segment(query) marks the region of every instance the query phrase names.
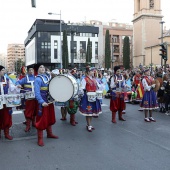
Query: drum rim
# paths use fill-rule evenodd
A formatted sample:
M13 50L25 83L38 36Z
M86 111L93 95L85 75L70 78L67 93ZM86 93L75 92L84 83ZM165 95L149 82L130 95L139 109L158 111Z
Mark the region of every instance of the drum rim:
M61 76L66 77L68 78L71 83L73 87L73 92L71 97L66 101L56 101L59 102L66 102L72 98L74 97L74 89L75 89L73 84L70 78L67 77L71 76L70 77L72 76L67 74L62 74L60 75L60 74L56 76L49 81L48 88L49 90L48 90L51 97L55 100L52 96L50 92L50 83L54 78ZM76 80L73 76L72 77ZM78 92L77 91L77 93L78 93Z

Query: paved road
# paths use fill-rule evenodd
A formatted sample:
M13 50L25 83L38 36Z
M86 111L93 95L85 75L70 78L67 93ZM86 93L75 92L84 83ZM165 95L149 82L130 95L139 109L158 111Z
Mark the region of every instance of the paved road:
M124 116L127 121L125 122L117 121L117 124L111 123L111 113L109 110L109 99L104 99L103 113L98 118L94 118L92 123L96 130L91 133L85 130L86 123L84 117L77 113L77 119L79 123L76 127L71 126L68 120L65 122L60 121L61 116L57 107L56 110L57 123L53 127L53 132L60 137L57 139L47 139L45 131L44 132L44 140L45 146L41 147L37 146L36 141L37 143L36 132L33 128L30 133L26 134L23 130L25 126L20 123L24 120L23 114L13 114L13 127L11 131L15 138L11 143L3 138L0 141L0 169L5 170L52 170L170 170L170 117L158 112L154 112L154 117L158 122L147 123L143 121L145 113L138 111L138 105L127 104L127 112Z

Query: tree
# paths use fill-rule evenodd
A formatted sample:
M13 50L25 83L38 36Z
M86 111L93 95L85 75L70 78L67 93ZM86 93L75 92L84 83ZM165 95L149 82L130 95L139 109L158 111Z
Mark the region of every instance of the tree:
M123 65L125 69L129 69L130 67L130 48L129 37L127 36L126 35L124 39L123 52Z
M90 38L88 38L87 48L86 55L86 64L91 65L92 53L92 46L90 45L92 45L90 41Z
M111 65L111 56L110 43L110 39L109 30L106 30L105 41L105 68L109 69Z
M69 64L68 55L68 48L67 37L67 33L65 29L63 32L63 39L62 54L62 61L63 67L64 69L68 69L68 62Z
M19 57L15 63L15 70L17 74L20 74L21 72L22 65L23 66L26 64L22 61L21 57L20 59Z

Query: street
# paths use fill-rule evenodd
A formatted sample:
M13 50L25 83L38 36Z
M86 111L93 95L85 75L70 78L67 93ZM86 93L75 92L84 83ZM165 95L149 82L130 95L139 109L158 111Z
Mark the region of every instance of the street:
M144 112L138 111L139 105L127 104L126 114L122 116L127 120L125 122L117 120L117 124L113 124L111 121L111 113L109 109L109 99L104 99L102 108L104 112L97 118L93 118L92 124L96 129L91 133L86 130L86 124L85 117L81 115L77 111L76 120L80 123L76 126L71 126L69 122L69 115L67 115L67 121L60 121L61 115L58 107L56 107L56 117L57 121L55 125L53 125L53 133L59 136L59 139L47 139L45 130L44 132L44 147L39 147L37 144L36 130L32 127L31 132L25 133L24 131L25 125L21 124L24 119L24 114L13 114L13 126L11 129L11 133L14 137L13 141L6 140L3 135L0 141L0 169L3 170L61 170L170 170L170 163L169 159L170 153L170 117L158 112L154 112L153 116L158 122L144 122Z

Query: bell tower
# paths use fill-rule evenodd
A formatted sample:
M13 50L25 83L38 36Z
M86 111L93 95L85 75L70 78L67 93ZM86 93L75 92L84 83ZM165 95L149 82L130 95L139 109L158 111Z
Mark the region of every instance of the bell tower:
M161 7L160 0L134 0L134 18L132 22L133 22L133 63L134 67L139 66L140 62L143 65L145 65L145 48L154 45L159 44L160 40L159 39L161 36L161 26L160 22L161 22L163 17L161 14Z

